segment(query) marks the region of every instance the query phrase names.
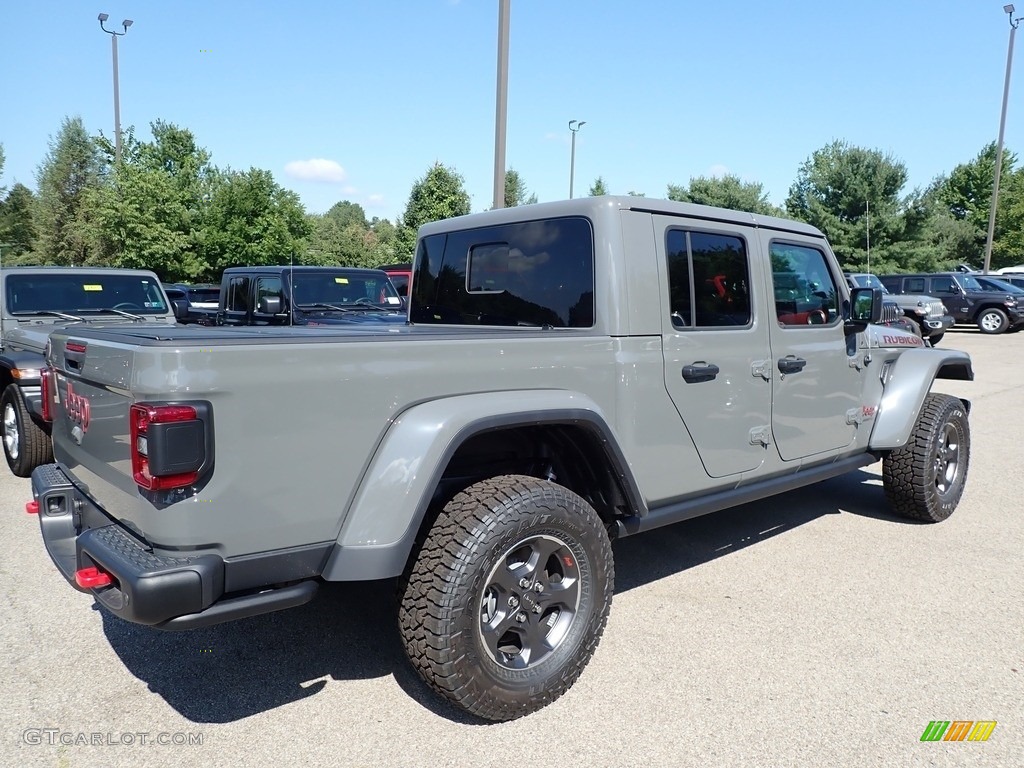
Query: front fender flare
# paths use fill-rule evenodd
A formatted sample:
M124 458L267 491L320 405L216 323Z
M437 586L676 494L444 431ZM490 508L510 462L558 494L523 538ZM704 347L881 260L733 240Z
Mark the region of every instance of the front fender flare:
M885 378L883 391L869 442L869 448L873 450L889 450L903 447L907 442L935 378L973 380L974 376L970 356L963 351L931 348L906 350L893 362ZM969 409L969 402L965 400L963 405Z
M361 480L322 575L327 580L365 580L389 578L402 573L434 491L452 455L467 438L483 430L523 424L588 423L604 435L613 453L619 452L607 419L598 404L584 394L563 390L539 390L472 394L439 399L414 406L397 417L388 429ZM636 490L635 481L622 459L618 466L628 487Z

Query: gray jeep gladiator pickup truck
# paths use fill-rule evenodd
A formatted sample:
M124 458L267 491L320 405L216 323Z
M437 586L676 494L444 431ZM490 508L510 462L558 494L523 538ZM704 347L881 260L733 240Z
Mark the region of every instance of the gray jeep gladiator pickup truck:
M122 619L171 630L199 627L306 603L322 582L398 578L398 628L411 664L433 689L481 719L504 720L528 714L558 698L574 683L595 651L610 609L614 576L611 540L794 489L882 460L885 495L895 512L921 521L942 521L954 511L965 488L970 446L967 401L929 391L936 378L973 379L971 359L961 351L926 348L918 335L877 326L883 298L877 288L850 289L822 233L802 223L729 210L631 197L596 197L491 211L424 225L419 233L407 324L322 328L181 326L173 329L69 327L52 333L48 355L55 462L33 472L30 512L37 512L47 552L68 581Z
M29 477L34 467L53 461L48 423L43 417L41 409L41 378L47 337L55 327L98 323L150 322L173 323L174 319L157 276L149 271L104 268L6 267L0 271L0 411L2 415L4 455L11 470L16 476Z

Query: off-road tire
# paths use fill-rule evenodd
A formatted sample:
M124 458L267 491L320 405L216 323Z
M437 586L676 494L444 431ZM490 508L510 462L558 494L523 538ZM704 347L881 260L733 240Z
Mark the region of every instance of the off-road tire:
M976 318L976 324L981 332L987 334L997 334L1005 332L1008 326L1008 317L1004 311L995 307L990 307L981 311Z
M486 720L505 721L528 715L554 701L572 686L594 653L605 626L612 599L614 568L610 543L604 525L592 507L576 494L554 483L527 476L505 475L478 482L452 498L434 522L414 563L400 584L399 628L409 660L428 685L462 709Z
M25 404L22 393L17 384L10 384L4 391L0 400L0 420L2 420L4 454L12 473L19 477L29 477L35 467L53 461L51 437L34 422Z
M887 498L894 511L903 516L928 522L940 522L949 517L957 506L964 490L970 458L970 432L966 409L961 401L951 396L932 393L927 396L907 445L890 453L883 461L883 484Z

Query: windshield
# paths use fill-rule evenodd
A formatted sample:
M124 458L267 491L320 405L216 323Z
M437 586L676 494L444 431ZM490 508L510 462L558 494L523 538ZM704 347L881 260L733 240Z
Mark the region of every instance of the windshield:
M340 271L336 273L295 273L292 278L293 284L293 301L298 306L315 306L319 308L364 306L371 307L384 307L390 309L401 309L401 299L386 274L370 272L364 273L346 273Z
M84 272L71 274L66 272L49 274L36 272L29 274L9 274L5 283L5 301L9 312L14 315L50 312L58 312L76 315L106 312L115 309L138 315L166 314L168 310L159 282L153 276L132 274L109 274Z
M880 289L886 295L888 291L879 279L878 277L872 274L858 274L856 275L852 275L851 277L857 287L874 288Z
M976 278L966 274L963 274L959 276L960 278L964 289L970 291L985 291L986 289L980 284Z

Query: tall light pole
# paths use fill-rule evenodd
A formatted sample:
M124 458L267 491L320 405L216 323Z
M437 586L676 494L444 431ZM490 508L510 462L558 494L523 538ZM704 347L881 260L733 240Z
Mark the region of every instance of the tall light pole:
M571 133L571 155L570 174L569 199L573 199L574 185L575 146L576 138L576 134L587 121L570 120L569 123L569 129Z
M988 274L991 260L1001 169L1003 158L1003 146L1004 134L1015 34L1021 19L1012 17L1015 9L1013 4L1007 4L1002 8L1007 14L1011 29L1009 39L1000 122L996 150L993 189L984 257L983 273Z
M505 173L508 71L509 37L510 0L499 0L499 22L497 60L496 116L493 195L493 208L497 209L505 207Z
M120 121L119 96L118 59L117 38L126 34L128 29L134 22L129 19L122 20L123 31L109 30L104 26L109 15L101 12L97 17L102 30L111 35L112 43L113 75L114 99L116 165L121 163L122 147Z

